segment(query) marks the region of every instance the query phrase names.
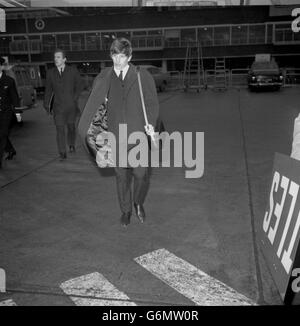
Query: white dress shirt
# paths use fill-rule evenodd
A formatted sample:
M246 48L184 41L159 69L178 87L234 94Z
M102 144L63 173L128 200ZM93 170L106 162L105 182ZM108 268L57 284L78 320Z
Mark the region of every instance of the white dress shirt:
M122 70L123 80L124 80L129 68L129 67L128 63ZM119 77L121 70L117 70L114 66L114 70L117 76Z
M59 70L59 74L63 73L65 68L65 65L58 68L57 66L58 72Z

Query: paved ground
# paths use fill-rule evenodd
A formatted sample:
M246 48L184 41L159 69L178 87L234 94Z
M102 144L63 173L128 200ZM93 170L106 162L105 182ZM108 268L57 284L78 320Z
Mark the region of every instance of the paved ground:
M88 158L79 142L76 153L63 163L59 162L56 151L55 132L51 118L47 117L41 107L24 113L24 127L14 129L11 137L18 153L14 160L5 164L0 176L0 268L6 269L7 293L0 294L0 301L11 300L18 305L55 305L98 304L93 299L106 297L113 305L114 299L124 300L125 304L150 305L178 304L183 305L216 303L215 299L226 292L231 291L233 299L260 304L281 304L281 300L256 241L256 231L264 213L275 151L290 155L293 120L298 115L299 89L294 88L275 93L250 93L246 90L232 90L222 93L209 90L198 93L169 92L160 95L161 111L168 131L205 131L205 172L201 179L188 179L184 177L185 168L161 168L153 170L150 189L145 206L148 220L142 226L134 216L129 227L125 229L120 226L114 175L107 171L102 174ZM208 280L201 289L189 282L193 277ZM168 262L167 272L175 272L169 279L163 279L162 266ZM90 301L82 302L71 300L70 294L87 297ZM101 294L87 291L80 292L87 285L98 288ZM108 291L106 296L102 293L100 283Z

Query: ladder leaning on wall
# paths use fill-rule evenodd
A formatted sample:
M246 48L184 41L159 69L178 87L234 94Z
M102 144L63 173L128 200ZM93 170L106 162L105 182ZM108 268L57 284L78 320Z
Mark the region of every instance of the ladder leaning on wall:
M189 42L187 46L184 66L183 83L183 87L184 91L191 89L196 89L198 93L201 88L207 88L205 77L203 61L202 47L200 42Z
M226 71L225 62L225 58L215 58L215 63L214 80L214 84L213 88L216 90L226 90L227 88Z

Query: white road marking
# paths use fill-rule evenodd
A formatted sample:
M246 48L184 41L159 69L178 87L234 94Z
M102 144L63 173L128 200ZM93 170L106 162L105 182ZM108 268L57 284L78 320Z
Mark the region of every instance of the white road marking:
M11 299L7 299L9 300L1 301L0 302L0 306L17 306L15 302Z
M68 295L77 306L137 306L134 302L130 301L130 299L127 295L120 291L112 284L101 274L97 272L85 275L72 279L65 282L60 285L61 289Z
M211 306L244 305L256 305L253 301L242 295L230 287L216 279L208 275L194 266L164 249L160 249L133 259L139 264L171 287L192 301L197 305Z
M5 293L6 291L6 274L4 270L5 269L0 268L0 292L1 292Z

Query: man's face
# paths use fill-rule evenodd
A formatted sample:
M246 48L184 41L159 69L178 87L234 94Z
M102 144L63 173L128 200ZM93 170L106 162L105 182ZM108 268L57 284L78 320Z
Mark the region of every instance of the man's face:
M58 52L54 54L54 58L55 64L57 67L60 67L64 65L66 60L66 58L63 58L63 54L60 52Z
M119 70L123 70L131 59L131 56L129 57L122 53L118 53L120 54L113 54L112 57L113 62L114 66L115 69Z

